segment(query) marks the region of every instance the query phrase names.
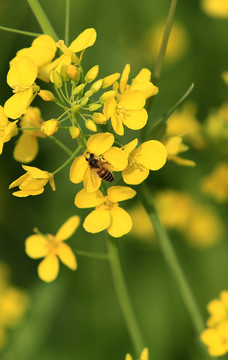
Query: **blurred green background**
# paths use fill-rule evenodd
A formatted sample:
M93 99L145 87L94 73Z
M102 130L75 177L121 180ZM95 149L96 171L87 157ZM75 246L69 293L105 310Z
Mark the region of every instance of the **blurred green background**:
M8 185L22 174L21 165L11 158L15 139L5 144L0 160L0 260L7 263L11 270L11 282L28 293L30 300L26 314L18 326L8 332L8 343L1 352L0 358L4 360L52 360L123 359L128 351L135 357L134 350L128 335L115 291L108 262L78 256L78 269L75 273L62 266L57 280L50 284L43 283L37 276L37 266L39 262L28 258L24 251L24 241L36 226L45 233L55 234L62 223L73 214L79 214L73 202L75 194L81 187L69 182L68 167L56 177L56 193L47 188L43 194L36 197L21 198L12 197ZM133 233L118 239L125 277L136 315L152 359L163 360L197 360L202 358L191 322L186 312L174 281L155 241L145 241ZM203 124L211 110L219 108L227 99L227 86L221 78L221 73L228 68L228 48L227 44L228 20L209 17L202 11L198 0L178 2L175 20L181 27L184 38L174 49L174 56L165 61L159 83L159 93L154 101L151 120L156 119L172 107L194 81L195 87L188 100L194 101L198 108L197 119ZM116 71L121 72L126 63L131 63L131 77L135 76L141 68L147 67L153 71L157 52L153 36L157 25L165 22L170 2L166 0L148 0L136 1L72 0L70 19L70 42L87 27L94 27L99 35L95 45L87 50L83 60L85 71L96 64L100 64L100 76L106 76ZM197 247L185 241L185 234L172 230L170 234L176 251L205 319L207 318L206 304L210 299L218 297L221 290L228 289L227 277L228 273L227 258L228 251L227 234L227 202L220 204L202 194L197 185L202 176L210 172L220 160L227 160L227 152L222 153L220 147L212 142L202 151L190 150L187 157L197 162L196 168L183 167L170 163L161 170L150 175L148 180L154 191L169 188L186 192L196 200L212 206L224 227L218 242L209 246ZM0 25L28 31L42 32L26 0L0 0ZM30 46L33 38L0 30L1 55L0 60L0 88L1 106L9 97L12 91L6 83L9 61L19 49ZM65 154L48 139L40 142L40 153L31 165L53 172L66 158ZM94 235L87 233L81 227L69 241L73 249L106 252L104 233ZM60 39L64 38L64 23L65 1L61 0L42 1L40 3L48 16ZM55 107L36 99L32 106L40 106L44 120L55 116ZM136 203L136 199L125 203L125 209ZM82 219L88 211L80 211Z

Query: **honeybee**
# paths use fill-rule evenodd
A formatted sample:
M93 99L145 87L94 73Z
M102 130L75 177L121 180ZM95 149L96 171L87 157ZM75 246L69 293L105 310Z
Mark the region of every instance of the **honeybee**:
M107 182L111 182L114 180L114 176L110 170L108 169L109 165L109 163L103 159L97 157L92 153L87 152L85 156L86 160L87 160L90 167L90 169L94 170L99 177L103 180Z

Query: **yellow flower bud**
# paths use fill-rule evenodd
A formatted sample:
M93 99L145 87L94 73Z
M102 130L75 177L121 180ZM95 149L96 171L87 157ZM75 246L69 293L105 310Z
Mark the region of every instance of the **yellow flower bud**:
M101 98L100 96L100 101L101 103L105 103L106 101L112 97L114 97L116 94L116 92L112 90L108 91L102 94Z
M100 104L96 104L94 103L89 106L89 111L92 112L93 112L99 109L102 105Z
M105 124L107 120L104 114L96 112L94 112L92 116L93 121L98 124Z
M94 93L94 91L90 89L91 90L86 91L84 95L87 97L91 97Z
M78 85L78 86L74 88L73 93L73 95L77 95L84 89L85 85L86 84L82 84Z
M58 71L54 71L53 74L53 81L55 85L57 88L61 88L63 83L62 77L61 76L59 72Z
M68 81L69 79L69 77L67 73L67 66L66 64L62 64L62 65L60 69L60 74L63 80L64 81Z
M85 125L90 131L97 132L97 127L95 123L91 120L87 120L85 124Z
M45 133L47 136L51 136L52 135L59 130L58 129L59 124L57 120L55 119L51 119L46 121L42 124L41 128L41 132Z
M37 94L45 101L54 101L55 97L54 94L50 91L46 90L42 90Z
M89 97L83 97L80 102L81 107L82 106L85 106L88 102L89 101Z
M79 128L75 126L71 126L69 129L70 134L73 140L74 139L75 139L79 136L80 132Z
M66 70L67 74L71 80L76 81L74 82L78 82L80 78L80 74L79 69L75 66L71 64L67 66Z
M97 66L92 67L87 73L85 76L85 81L88 83L92 82L93 81L94 81L98 74L99 70L99 65L95 65Z
M94 83L92 85L90 89L93 90L95 91L93 92L95 92L99 91L102 86L103 82L103 79L100 79L98 80Z
M103 79L103 83L102 88L104 89L110 86L120 77L120 73L116 73L112 74L108 76Z
M81 106L79 105L72 105L71 110L74 114L75 113L79 112Z

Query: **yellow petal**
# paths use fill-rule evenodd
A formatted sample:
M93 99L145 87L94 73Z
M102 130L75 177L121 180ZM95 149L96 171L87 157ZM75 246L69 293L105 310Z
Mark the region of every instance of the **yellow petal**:
M105 102L103 111L105 116L107 120L112 116L113 116L114 113L116 109L117 105L117 103L114 97L109 98L106 102Z
M19 186L21 184L28 178L29 174L28 175L27 173L23 175L14 181L9 185L9 189L13 188L14 187Z
M183 166L188 166L193 167L197 164L194 161L182 158L178 156L173 156L169 157L168 155L168 160L172 160L173 161L177 164Z
M123 209L117 206L113 206L110 211L111 219L110 225L109 226L107 230L110 235L114 237L120 237L126 234L131 231L132 225L132 220L129 214Z
M134 156L134 160L140 164L141 164L146 168L152 170L157 170L161 168L165 163L167 158L167 151L164 145L160 142L156 140L152 140L145 142L140 145L140 146L136 151Z
M136 147L138 143L138 139L137 138L135 139L126 145L124 145L123 150L128 156Z
M23 169L29 173L32 177L34 179L45 179L45 180L49 178L50 174L46 171L44 171L36 167L34 167L26 165L22 165Z
M77 193L75 199L75 205L79 208L88 208L95 207L99 205L103 202L104 198L104 197L101 191L99 190L96 191L91 193L86 192L85 189L83 189Z
M34 160L38 152L38 142L36 137L32 136L27 133L23 133L18 140L14 149L13 155L14 159L20 162L24 163L28 163Z
M77 263L76 258L73 252L70 247L66 244L65 243L61 243L58 248L57 250L57 254L62 262L68 267L73 270L76 270L77 266Z
M90 193L98 190L101 184L101 179L96 172L96 169L87 168L83 181L84 186L86 191Z
M20 56L13 64L9 71L7 75L7 82L10 87L14 88L20 86L18 87L23 88L25 89L31 87L31 86L34 82L36 78L38 73L38 69L37 66L32 59L26 56Z
M56 255L50 254L39 264L38 269L38 274L40 278L41 279L46 282L50 282L56 279L57 276L59 271L59 261Z
M34 60L39 67L44 65L48 63L54 58L57 47L55 41L48 35L44 34L36 38L32 43L32 48L34 48L34 53L35 57Z
M130 69L130 65L128 64L127 63L122 73L122 75L120 81L120 92L123 93L125 91L127 82L129 77Z
M149 353L148 348L144 348L141 353L140 360L148 360L149 356Z
M85 172L88 167L88 163L86 160L84 155L80 155L82 156L77 157L73 162L70 169L70 180L74 183L79 183L84 180L83 179L85 174Z
M110 86L116 81L117 81L120 76L120 74L118 73L114 73L110 75L103 78L103 82L102 87L104 89Z
M131 129L136 130L143 128L146 124L148 119L148 115L147 111L143 108L144 109L132 111L128 111L128 115L123 118L123 121L124 125Z
M98 208L90 213L86 218L83 224L84 229L89 232L94 233L96 233L104 230L109 226L111 218L108 210L100 209Z
M61 226L57 233L55 237L57 240L62 241L67 239L73 235L79 225L80 221L80 220L79 216L72 216Z
M145 96L139 91L128 91L121 95L120 100L118 104L130 110L139 110L143 108L145 104Z
M5 114L4 109L1 105L0 107L0 127L2 128L7 126L8 124L8 119L6 115Z
M122 176L125 183L128 184L136 185L141 183L142 182L147 178L149 174L149 170L142 166L138 167L138 168L133 165L128 165L126 169L122 172Z
M111 122L113 129L115 132L117 134L121 136L125 135L124 134L124 128L123 126L121 117L116 114L112 114L114 115L111 118Z
M25 190L17 191L11 194L17 197L26 197L32 195L38 195L44 192L44 188L42 188L38 190Z
M107 194L110 201L115 203L116 202L122 201L133 198L136 194L136 191L130 188L131 187L121 186L113 186L109 188L108 187Z
M87 148L89 152L94 154L97 155L103 154L106 151L111 147L114 141L114 137L113 134L106 132L107 133L102 133L96 134L90 137L87 142Z
M33 100L33 93L32 89L28 89L28 90L21 92L16 93L7 100L4 105L4 111L7 116L13 119L17 119L25 113L27 109L30 105Z
M104 153L103 154L104 159L110 164L112 165L114 171L121 171L125 169L128 164L128 159L125 153L120 149L116 147L113 147Z
M91 46L95 43L97 35L95 29L91 28L88 28L80 34L78 36L71 44L69 48L71 52L79 52Z
M46 238L44 236L38 235L34 234L36 235L32 235L26 239L25 244L25 251L28 256L34 259L40 258L46 256L48 252L48 248L47 246L48 242Z

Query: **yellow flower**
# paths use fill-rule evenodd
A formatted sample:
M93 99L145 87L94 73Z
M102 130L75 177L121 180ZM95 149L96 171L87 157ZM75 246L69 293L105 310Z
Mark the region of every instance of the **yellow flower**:
M182 137L178 136L173 136L163 141L167 150L168 156L168 160L172 160L174 162L179 165L186 166L195 166L195 162L191 160L185 159L178 156L179 153L187 151L189 148L187 145L183 144L183 142Z
M70 171L70 180L74 183L79 183L82 181L87 192L91 192L95 191L100 187L101 183L101 179L97 173L97 169L92 168L89 164L89 158L90 154L94 155L108 171L122 171L127 165L127 157L123 154L122 150L116 147L111 147L114 141L114 136L110 133L99 133L101 134L96 134L90 137L87 142L87 149L84 154L75 159L71 166Z
M12 137L17 135L18 133L17 125L16 124L18 120L14 121L15 122L10 122L4 112L4 110L2 106L0 106L0 154L2 154L4 143L9 141Z
M209 302L207 306L207 309L210 315L207 322L207 326L210 327L214 327L216 326L220 323L225 320L228 320L228 291L223 290L225 291L220 292L219 299L214 299Z
M23 127L27 129L33 127L41 127L43 122L39 108L29 107L26 111L21 120L20 125L22 129L22 133L17 142L13 153L14 159L20 162L24 163L28 163L34 160L38 152L38 143L37 138L43 138L46 136L39 130L23 130Z
M132 221L130 215L123 209L119 206L118 202L133 198L137 194L134 190L128 187L120 186L114 186L107 189L107 196L104 196L100 190L92 193L87 193L84 188L76 194L75 201L75 205L80 208L84 208L97 207L86 218L83 224L85 230L92 233L96 233L102 231L106 229L111 236L116 237L120 237L127 233L131 230L132 226Z
M115 96L110 98L105 102L103 111L107 121L110 117L111 119L112 126L115 132L119 135L124 135L124 129L123 124L129 128L135 130L141 129L146 125L148 117L147 111L144 109L145 103L147 98L157 94L158 90L159 89L150 82L151 72L147 69L142 69L135 79L133 79L131 85L128 85L127 83L130 71L130 66L131 65L127 64L124 69L121 77L119 87L120 93L117 92L118 86L116 82L113 87L116 92Z
M214 357L225 355L228 351L228 320L222 322L215 328L211 328L204 330L202 334L201 335L201 339L204 344L208 346L208 351L211 356L216 356Z
M144 348L141 353L140 358L139 360L149 360L149 353L148 348ZM125 360L132 360L132 356L130 354L126 354Z
M227 18L228 16L228 4L227 0L201 0L201 6L203 10L207 15L220 18Z
M167 156L167 151L164 145L160 142L156 140L151 140L143 143L136 149L137 144L139 140L135 139L128 144L124 146L123 151L128 158L128 165L125 170L123 170L122 174L124 182L128 184L139 184L147 178L149 174L149 170L158 170L165 164Z
M53 191L55 191L55 186L53 174L46 171L43 171L35 167L28 166L22 165L23 169L27 172L19 178L10 184L9 188L12 188L18 186L20 190L13 193L14 196L21 197L26 197L30 195L38 195L44 192L44 186L49 182Z
M49 282L55 280L59 272L59 259L68 267L73 270L76 270L77 266L76 258L70 247L63 242L66 240L75 232L80 222L80 218L77 216L72 216L62 225L55 236L49 234L45 235L39 234L32 235L26 239L25 244L25 250L27 255L33 259L44 258L41 262L38 267L38 274L40 278L44 281Z
M226 202L228 199L228 164L227 162L223 162L216 166L214 170L207 176L202 180L200 185L203 192L208 195L210 196L219 202Z
M32 43L31 47L22 49L18 51L15 58L10 62L10 66L12 66L19 56L26 56L31 58L37 66L38 68L38 78L42 79L44 81L49 81L49 77L47 76L46 71L47 64L49 64L53 59L55 55L57 47L55 41L48 35L42 35L38 37L32 42Z
M7 82L9 86L13 89L14 95L7 100L4 106L4 111L7 116L13 119L19 118L20 116L24 114L36 95L40 88L33 82L37 79L38 70L37 66L34 62L30 57L23 56L19 56L14 62L9 71L7 77Z

